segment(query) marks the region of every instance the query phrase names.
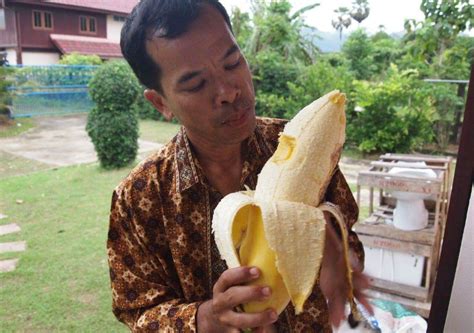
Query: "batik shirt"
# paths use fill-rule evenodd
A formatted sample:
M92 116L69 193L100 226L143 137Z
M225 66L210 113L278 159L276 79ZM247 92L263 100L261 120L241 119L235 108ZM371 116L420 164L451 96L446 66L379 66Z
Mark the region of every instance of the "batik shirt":
M196 314L201 303L212 298L213 285L227 267L220 257L211 230L212 213L223 196L207 181L183 127L177 135L159 151L140 163L115 190L113 194L107 243L113 299L113 311L117 318L128 326L134 332L197 332ZM258 175L266 161L271 157L278 143L278 134L282 131L285 121L259 117L254 134L244 142L244 160L240 184L243 191L246 185L254 190ZM304 307L304 312L296 316L290 303L275 325L279 332L330 332L326 302L317 282ZM358 209L351 192L340 170L336 169L327 190L326 200L334 203L340 207L344 215L348 230L357 219ZM362 247L355 234L350 231L350 244L362 260Z

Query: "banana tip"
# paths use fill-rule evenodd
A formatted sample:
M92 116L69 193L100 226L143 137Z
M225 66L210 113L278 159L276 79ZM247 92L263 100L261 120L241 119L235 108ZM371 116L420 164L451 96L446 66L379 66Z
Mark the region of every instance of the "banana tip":
M344 105L346 100L346 98L345 94L340 92L336 92L333 96L330 97L330 100L335 104L340 105Z

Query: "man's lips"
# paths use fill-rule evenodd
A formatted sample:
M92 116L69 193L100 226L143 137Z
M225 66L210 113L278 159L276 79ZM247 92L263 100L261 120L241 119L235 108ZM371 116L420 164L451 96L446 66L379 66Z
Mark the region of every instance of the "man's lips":
M250 114L251 109L250 107L240 111L235 115L229 118L222 122L222 124L233 126L237 126L241 125L246 122Z

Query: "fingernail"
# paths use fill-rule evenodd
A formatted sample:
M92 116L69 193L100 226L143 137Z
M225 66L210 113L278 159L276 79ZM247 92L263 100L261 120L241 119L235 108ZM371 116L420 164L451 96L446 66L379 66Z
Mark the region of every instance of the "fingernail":
M259 273L259 270L255 267L251 267L249 271L252 276L254 277L258 277Z
M269 287L264 287L263 289L262 287L261 293L262 291L262 295L266 296L270 296L271 295L271 291Z

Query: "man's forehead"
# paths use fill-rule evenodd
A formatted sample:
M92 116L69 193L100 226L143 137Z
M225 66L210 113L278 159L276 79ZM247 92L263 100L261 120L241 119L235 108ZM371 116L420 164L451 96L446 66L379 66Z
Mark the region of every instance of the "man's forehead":
M198 17L195 21L191 23L186 32L179 36L171 39L158 37L154 37L147 42L147 49L151 56L159 63L161 67L167 67L166 64L176 68L182 62L190 66L195 62L198 62L201 56L221 57L236 43L229 28L222 15L214 8L207 5L202 8Z

